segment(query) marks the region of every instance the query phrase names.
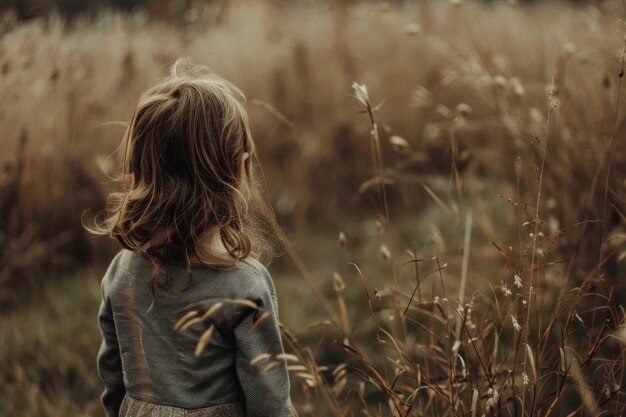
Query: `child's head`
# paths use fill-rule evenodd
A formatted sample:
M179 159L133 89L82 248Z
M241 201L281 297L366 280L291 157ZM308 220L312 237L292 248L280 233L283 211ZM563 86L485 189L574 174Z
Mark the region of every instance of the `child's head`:
M257 257L268 250L255 223L259 208L264 208L253 178L255 151L246 111L243 106L244 95L237 87L203 67L192 66L187 60L178 60L172 68L170 76L145 92L139 101L126 132L122 146L123 162L121 189L110 196L108 215L98 230L114 236L127 249L147 252L159 261L182 261L189 263L194 258L208 265L220 267L228 266L251 253ZM215 254L209 244L216 241L226 249L228 256Z

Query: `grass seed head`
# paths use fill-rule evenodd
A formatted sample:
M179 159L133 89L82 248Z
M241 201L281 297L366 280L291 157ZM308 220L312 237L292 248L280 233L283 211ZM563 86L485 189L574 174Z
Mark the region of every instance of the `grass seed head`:
M472 107L465 103L459 103L456 108L457 116L460 117L465 118L469 116L472 112Z
M214 329L214 325L210 325L208 329L203 333L198 342L196 346L195 352L195 356L198 357L200 356L210 341L211 340Z
M334 290L337 292L341 292L345 290L346 286L344 281L340 274L338 272L334 272L333 275Z
M299 358L295 355L287 353L282 353L277 355L276 354L276 359L283 360L290 362L299 362Z
M267 373L273 370L277 369L280 364L278 362L274 361L273 361L263 368L262 372L265 373Z
M406 34L410 36L414 36L420 33L421 31L421 27L419 24L415 23L411 23L404 26L404 30Z
M513 77L509 80L509 84L514 94L519 97L523 96L525 94L525 90L519 78L517 77Z
M407 152L410 148L410 146L407 140L401 137L396 135L392 135L389 139L389 142L394 150L395 151L399 153L403 153Z
M386 262L390 260L392 255L390 251L386 245L381 245L380 250L380 255L382 260Z
M271 313L268 311L264 311L261 315L253 324L248 331L248 335L249 335L255 332L258 328L266 319L270 317Z
M353 82L352 87L354 91L354 97L364 106L368 109L371 108L369 96L367 88L365 85L357 84L359 83Z
M220 310L223 305L223 302L218 302L212 306L203 314L202 319L202 320L206 320L213 316L216 312Z
M181 330L182 326L187 322L197 315L198 311L194 310L187 313L177 321L173 327L174 331L178 331Z
M343 249L346 245L347 241L345 233L343 231L339 233L337 243L339 247Z
M271 355L267 353L262 353L254 358L249 362L251 366L255 366L262 362L263 362L267 360L271 357Z
M507 87L508 83L506 78L501 75L496 75L493 77L493 81L494 85L500 89L504 89Z

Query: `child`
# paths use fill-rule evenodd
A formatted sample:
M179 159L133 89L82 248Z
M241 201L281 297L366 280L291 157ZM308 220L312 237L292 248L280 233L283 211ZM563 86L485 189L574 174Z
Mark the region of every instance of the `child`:
M225 80L183 59L173 65L169 77L147 91L139 101L122 143L123 165L119 191L110 195L107 216L99 222L95 232L115 237L124 247L113 260L102 281L102 302L98 318L104 339L98 355L98 372L105 385L102 402L108 417L165 416L225 417L236 416L292 416L288 375L279 328L276 295L270 275L258 259L268 254L268 245L258 220L265 209L254 182L254 148L241 91Z

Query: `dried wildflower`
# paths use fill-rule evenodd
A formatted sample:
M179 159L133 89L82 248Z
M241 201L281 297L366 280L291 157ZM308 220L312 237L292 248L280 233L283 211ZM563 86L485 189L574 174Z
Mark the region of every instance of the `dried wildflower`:
M333 325L333 322L329 320L322 320L310 324L308 325L307 326L308 329L311 329L319 327L328 327Z
M556 233L559 231L560 227L559 220L554 216L549 216L548 219L548 227L551 233Z
M267 353L263 353L254 358L250 361L250 365L253 366L265 361L271 357L271 355Z
M297 356L292 354L285 353L281 353L281 354L276 355L276 359L289 361L292 362L299 362L299 360Z
M249 335L256 331L261 324L268 318L270 317L271 313L268 311L264 311L261 315L253 324L248 331L247 335Z
M500 75L495 75L493 78L493 82L495 86L499 88L504 89L507 87L508 82L506 78Z
M529 115L530 117L535 123L540 124L544 123L544 119L543 115L537 108L533 107L532 106L529 110Z
M486 408L489 409L493 408L496 405L499 398L499 394L497 390L494 388L489 388L487 392L488 397L485 403Z
M258 305L254 302L250 300L246 299L231 299L233 300L229 300L229 303L242 306L247 307L258 310L259 309Z
M334 286L335 291L338 292L345 290L345 283L342 278L338 272L334 272L333 276Z
M223 305L223 303L222 302L218 302L212 306L203 314L202 319L202 320L206 320L213 316Z
M279 366L279 363L274 361L273 361L264 368L263 368L262 372L265 373L269 372L275 369Z
M469 329L475 329L477 325L473 322L472 317L472 310L475 302L475 298L476 298L479 292L477 291L473 293L469 303L465 305L466 312L465 317L466 315L466 327Z
M472 107L465 103L459 103L456 108L457 116L465 118L465 117L469 116L472 112Z
M580 323L584 325L584 322L581 316L575 311L574 312L574 316Z
M431 108L434 104L434 99L431 92L427 89L422 86L418 86L412 95L411 100L411 106L415 108Z
M404 30L406 34L410 36L414 36L421 32L421 27L419 24L415 23L411 23L404 26Z
M296 376L303 378L305 382L310 388L314 388L317 384L315 377L311 374L306 372L300 372L302 373L297 373Z
M524 373L523 371L522 376L523 385L529 385L530 381L528 376L525 371Z
M351 85L354 90L354 97L362 104L367 108L370 108L370 101L367 89L368 88L364 85L359 84L355 82Z
M187 313L181 318L178 320L174 326L174 331L179 331L185 323L192 319L192 317L196 316L198 312L194 310Z
M410 146L407 140L401 137L396 135L392 135L389 139L389 141L395 151L399 153L404 153L410 149Z
M515 274L514 279L514 285L518 288L522 288L522 286L523 286L521 277L519 275Z
M577 49L575 44L571 42L569 42L565 44L564 49L566 54L570 56L574 54L575 53Z
M552 96L551 98L550 96L549 103L548 101L550 111L554 111L555 110L559 107L560 103L560 101L556 98Z
M507 297L512 295L512 291L508 288L505 286L502 287L502 291L505 297L506 295Z
M197 324L203 321L202 317L197 317L188 321L182 325L179 329L179 331L184 331Z
M498 53L493 56L493 64L495 68L501 71L502 71L506 70L507 66L507 58L501 54Z
M454 114L451 109L446 106L442 104L438 104L436 108L437 113L438 113L444 117L447 118L451 118L455 115Z
M346 245L347 240L344 232L340 232L339 234L337 243L340 248L344 248Z
M520 97L524 95L525 94L525 90L519 78L517 77L513 77L509 80L509 84L512 90L515 95Z
M331 390L335 397L336 396L340 395L343 390L347 384L347 378L343 378L339 380L332 386Z
M520 332L522 328L521 326L514 316L511 315L512 324L515 331Z
M342 363L336 367L335 368L332 372L333 375L336 381L338 379L342 376L345 375L347 367L346 363Z
M211 325L202 335L199 340L196 347L195 352L195 357L199 357L210 341L211 340L214 329L214 325Z
M375 297L379 299L380 299L391 294L391 290L388 288L386 287L380 290L375 290Z
M385 261L389 261L391 258L391 253L387 246L386 245L382 245L380 248L380 255L382 260Z
M530 365L531 377L533 378L533 382L535 382L536 384L537 378L537 371L536 371L534 355L532 351L532 349L529 344L525 344L526 350L526 359L525 363L529 363Z
M447 67L449 68L445 68L442 72L442 76L440 82L441 87L445 87L449 86L454 82L460 79L462 77L456 69L452 67Z
M423 133L422 133L425 140L429 142L434 142L441 138L442 134L442 130L440 126L431 122L424 127Z

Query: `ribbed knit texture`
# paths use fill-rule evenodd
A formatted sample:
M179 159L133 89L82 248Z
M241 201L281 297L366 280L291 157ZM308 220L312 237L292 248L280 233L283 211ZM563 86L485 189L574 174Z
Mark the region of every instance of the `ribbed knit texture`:
M165 264L164 286L156 286L154 304L151 309L152 296L149 283L152 275L152 263L146 255L123 249L115 256L102 281L102 301L99 318L103 339L98 356L98 372L105 385L102 401L108 417L118 417L121 404L125 396L151 404L191 410L244 401L246 411L243 415L259 417L292 417L289 390L289 379L285 361L276 357L284 352L280 333L275 289L269 273L263 265L251 258L241 261L234 270L218 270L199 265L193 265L191 281L184 265ZM182 331L173 330L177 320L194 310L199 318L217 302L221 306L207 319L199 321ZM210 326L214 326L211 338L198 357L194 354L198 341ZM250 300L259 307L254 308L236 300ZM268 354L268 358L257 360L261 354Z

